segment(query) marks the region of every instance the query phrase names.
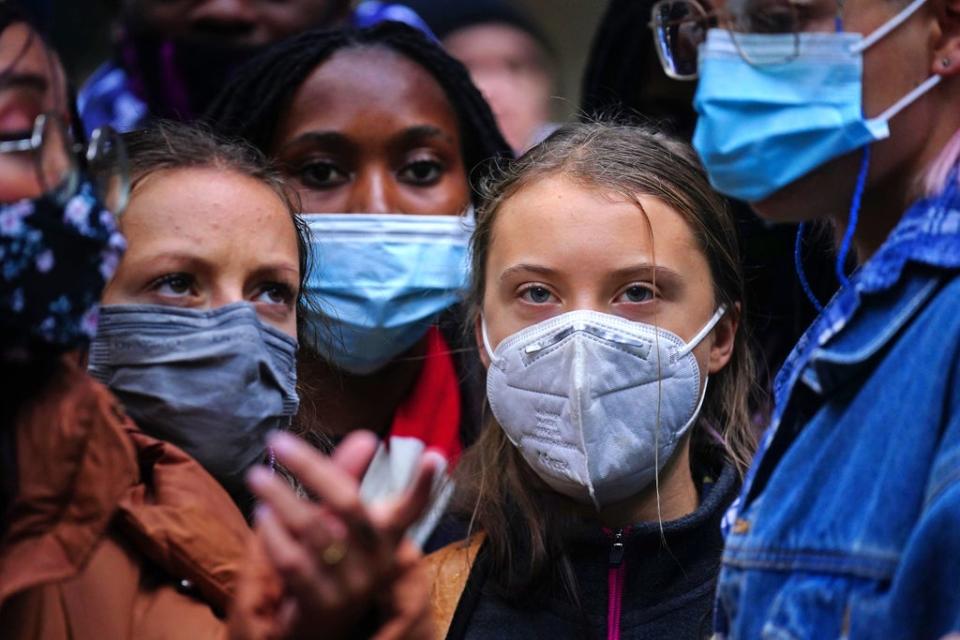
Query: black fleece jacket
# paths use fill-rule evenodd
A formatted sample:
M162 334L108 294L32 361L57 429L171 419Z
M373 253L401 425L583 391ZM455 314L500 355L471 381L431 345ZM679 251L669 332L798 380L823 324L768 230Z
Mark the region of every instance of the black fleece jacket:
M484 549L480 551L450 627L448 639L549 640L607 638L610 601L616 589L611 583L618 559L624 568L619 637L623 639L666 639L675 640L708 638L711 634L714 590L722 552L721 518L739 490L739 479L733 467L727 465L715 481L702 484L699 508L695 512L678 520L664 523L662 528L656 523L639 524L622 534L622 554L615 551L611 532L605 532L595 523L585 523L568 537L566 545L576 579L580 606L576 606L560 584L541 584L520 601L504 596L490 579Z

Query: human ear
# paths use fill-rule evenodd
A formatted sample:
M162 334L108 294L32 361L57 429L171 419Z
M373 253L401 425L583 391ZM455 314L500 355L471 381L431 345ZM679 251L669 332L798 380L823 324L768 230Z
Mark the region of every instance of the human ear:
M733 354L739 321L741 313L741 303L736 303L732 308L728 310L715 326L712 333L713 339L709 355L708 368L708 373L712 375L717 373L727 365Z
M939 30L939 36L934 43L932 66L932 73L945 77L957 75L960 71L960 0L940 0L936 7Z
M475 320L474 327L474 334L475 340L479 354L479 358L485 369L488 369L490 365L490 359L484 344L483 335L483 315L478 313Z

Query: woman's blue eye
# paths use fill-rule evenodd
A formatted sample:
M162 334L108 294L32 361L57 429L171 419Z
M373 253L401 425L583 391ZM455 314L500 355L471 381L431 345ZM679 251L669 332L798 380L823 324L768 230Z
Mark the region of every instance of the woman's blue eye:
M646 302L654 298L654 293L650 288L639 285L635 285L626 289L623 295L627 302L638 303Z
M527 299L529 301L538 304L543 304L549 302L552 296L551 292L544 287L534 286L525 290L523 294Z

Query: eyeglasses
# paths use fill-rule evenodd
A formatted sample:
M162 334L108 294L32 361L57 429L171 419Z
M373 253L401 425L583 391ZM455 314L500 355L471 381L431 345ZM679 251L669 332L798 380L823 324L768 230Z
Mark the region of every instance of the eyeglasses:
M709 29L719 27L727 29L740 56L750 65L761 66L787 63L799 56L800 33L819 30L834 31L841 4L830 1L800 4L794 0L733 0L724 12L708 12L695 0L659 0L652 8L650 27L653 32L657 53L664 71L669 77L680 80L696 79L698 72L698 51ZM761 39L756 39L757 34L793 36L773 49Z
M89 144L85 146L76 142L62 118L51 113L37 115L30 137L14 140L0 141L0 153L31 153L38 182L44 194L53 197L59 202L65 202L76 193L80 182L80 168L85 169L93 184L96 194L112 213L119 215L125 210L129 197L129 172L126 149L119 135L110 127L99 128L93 132Z

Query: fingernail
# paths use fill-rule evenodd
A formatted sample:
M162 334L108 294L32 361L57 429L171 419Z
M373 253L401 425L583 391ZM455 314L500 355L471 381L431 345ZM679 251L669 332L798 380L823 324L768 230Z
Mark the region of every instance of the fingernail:
M246 481L250 488L256 490L264 487L269 480L271 473L267 468L260 465L255 465L246 473Z
M267 441L269 446L273 448L277 455L282 456L291 454L296 448L298 443L296 438L288 433L281 431L274 431L269 434Z

